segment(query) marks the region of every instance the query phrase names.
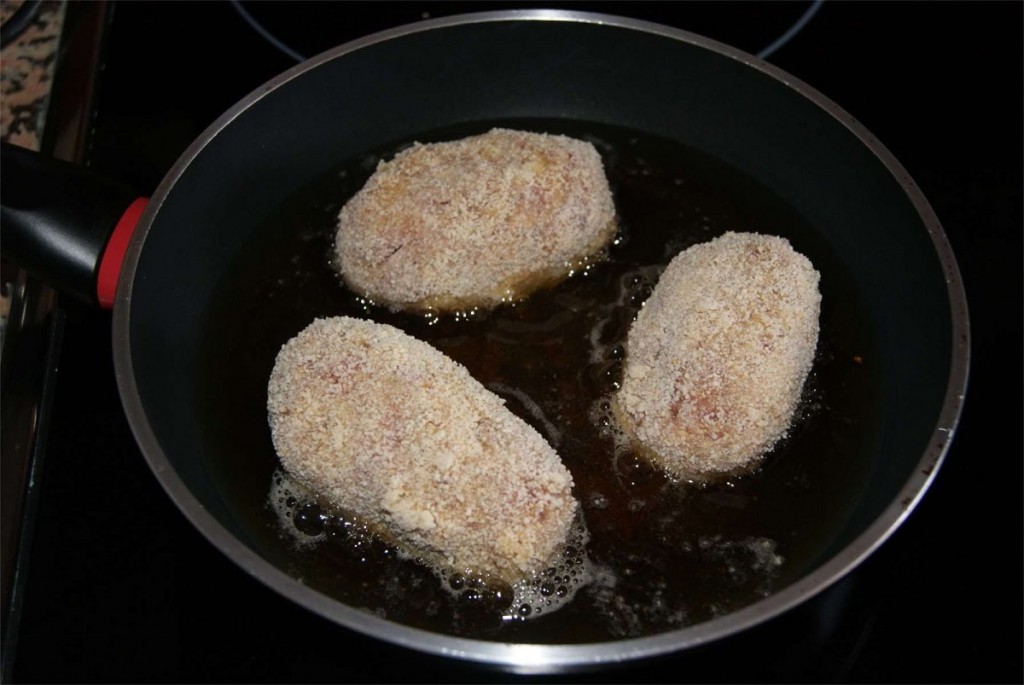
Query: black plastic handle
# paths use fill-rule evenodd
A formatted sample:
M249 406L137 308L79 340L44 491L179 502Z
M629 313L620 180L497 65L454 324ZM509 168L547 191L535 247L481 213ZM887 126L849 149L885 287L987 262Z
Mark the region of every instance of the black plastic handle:
M4 257L54 288L93 303L97 302L97 280L100 261L115 226L137 195L132 189L80 166L47 157L19 146L3 143L0 159L0 248Z

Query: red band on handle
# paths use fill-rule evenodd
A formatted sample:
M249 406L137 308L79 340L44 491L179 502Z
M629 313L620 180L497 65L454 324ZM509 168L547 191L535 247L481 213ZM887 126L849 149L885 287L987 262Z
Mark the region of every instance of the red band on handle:
M128 207L119 219L102 255L99 269L96 290L99 303L103 308L112 309L114 304L117 284L119 279L121 268L131 237L148 202L148 198L137 198Z

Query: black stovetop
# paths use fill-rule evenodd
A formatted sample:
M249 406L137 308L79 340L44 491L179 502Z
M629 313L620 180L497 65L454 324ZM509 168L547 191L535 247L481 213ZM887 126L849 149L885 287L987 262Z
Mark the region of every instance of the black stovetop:
M870 130L901 160L932 203L957 254L970 305L973 343L970 385L958 433L937 478L919 506L894 536L847 578L809 602L743 634L672 656L601 672L548 678L561 681L809 681L1022 682L1022 524L1021 363L1022 5L1018 3L858 3L829 0L795 38L768 59L838 102ZM244 574L187 523L147 469L122 412L112 369L109 314L69 303L32 543L13 679L28 682L482 681L514 679L510 675L397 648L350 632L297 607ZM259 36L229 3L122 3L113 9L87 161L148 193L196 135L241 97L295 62ZM244 6L281 40L307 56L365 33L419 18L517 5L502 3L249 3ZM767 46L807 9L807 3L572 3L571 7L646 18L691 30L754 53Z

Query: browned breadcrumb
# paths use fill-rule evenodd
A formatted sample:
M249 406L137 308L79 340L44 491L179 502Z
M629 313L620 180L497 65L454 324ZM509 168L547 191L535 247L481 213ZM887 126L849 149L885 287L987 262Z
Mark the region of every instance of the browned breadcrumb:
M613 404L617 421L651 459L679 477L702 480L751 468L786 433L800 398L801 390L811 367L817 343L820 305L819 275L807 258L794 251L786 239L751 233L728 233L714 240L686 249L671 261L629 332L623 382Z
M268 386L268 409L273 442L285 470L330 503L390 532L405 549L449 568L496 576L511 582L543 569L567 538L577 508L571 476L543 437L506 408L502 399L485 389L466 369L432 347L388 325L345 317L318 319L281 347Z
M499 129L448 143L418 144L381 163L365 185L341 210L335 246L336 264L345 282L357 293L394 309L447 310L487 307L518 299L541 287L554 284L605 249L616 229L614 206L600 156L592 144L563 136Z

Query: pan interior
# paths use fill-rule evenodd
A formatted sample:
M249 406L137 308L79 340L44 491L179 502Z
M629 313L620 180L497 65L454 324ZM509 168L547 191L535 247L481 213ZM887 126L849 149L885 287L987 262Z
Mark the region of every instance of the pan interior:
M340 205L360 187L381 157L391 157L400 144L366 153L332 170L274 211L216 292L203 323L195 405L206 451L206 468L245 536L269 559L327 595L403 623L442 633L501 641L590 642L642 636L703 621L751 603L792 582L816 565L861 498L879 438L879 380L876 345L853 279L810 224L755 181L688 147L632 130L581 122L517 120L489 122L423 133L421 142L459 138L497 125L567 134L593 142L602 151L623 227L608 260L558 286L496 311L463 317L398 314L366 304L343 286L328 264ZM518 609L497 598L449 592L428 569L395 557L392 549L344 534L345 527L316 521L318 509L296 507L302 529L318 536L327 529L329 542L285 534L267 500L276 461L266 423L266 383L278 348L315 318L342 314L393 324L463 363L474 377L506 399L509 408L546 435L573 474L591 538L587 550L594 578L564 610L528 621L499 620ZM825 304L817 363L793 431L756 474L705 488L672 483L633 454L616 451L601 409L621 376L619 355L631 321L669 259L683 249L727 230L745 230L784 235L822 271Z
M843 551L888 508L922 460L947 388L952 332L944 275L931 240L903 186L858 137L805 96L727 55L671 37L612 25L535 21L452 25L376 43L324 60L232 113L191 154L157 195L161 205L136 261L128 336L139 399L159 447L146 454L171 469L217 523L272 564L349 603L437 632L512 642L602 641L699 623L776 593ZM274 461L265 422L265 382L277 347L316 316L346 312L386 320L433 341L490 383L521 380L518 370L546 356L566 365L549 371L598 390L616 370L581 367L568 334L597 323L565 323L563 355L537 354L546 343L536 335L492 355L467 340L489 331L526 330L587 302L598 308L637 271L650 280L676 251L726 230L755 230L787 236L822 272L822 340L800 423L757 475L703 490L672 488L638 464L585 450L567 458L589 517L593 557L612 571L618 591L576 602L542 620L498 623L457 606L419 613L437 597L415 594L436 580L416 569L400 568L397 583L408 583L409 613L365 598L377 575L329 550L304 557L278 536L265 502ZM453 326L364 310L331 273L327 260L333 214L372 169L372 161L412 141L457 137L499 124L587 137L599 145L613 181L626 239L606 266L535 297L521 308ZM590 610L603 601L620 620L593 621ZM661 556L632 545L645 535ZM604 476L591 475L588 459L601 463ZM508 407L532 420L513 395ZM581 406L567 421L584 426ZM338 564L352 570L336 583Z

